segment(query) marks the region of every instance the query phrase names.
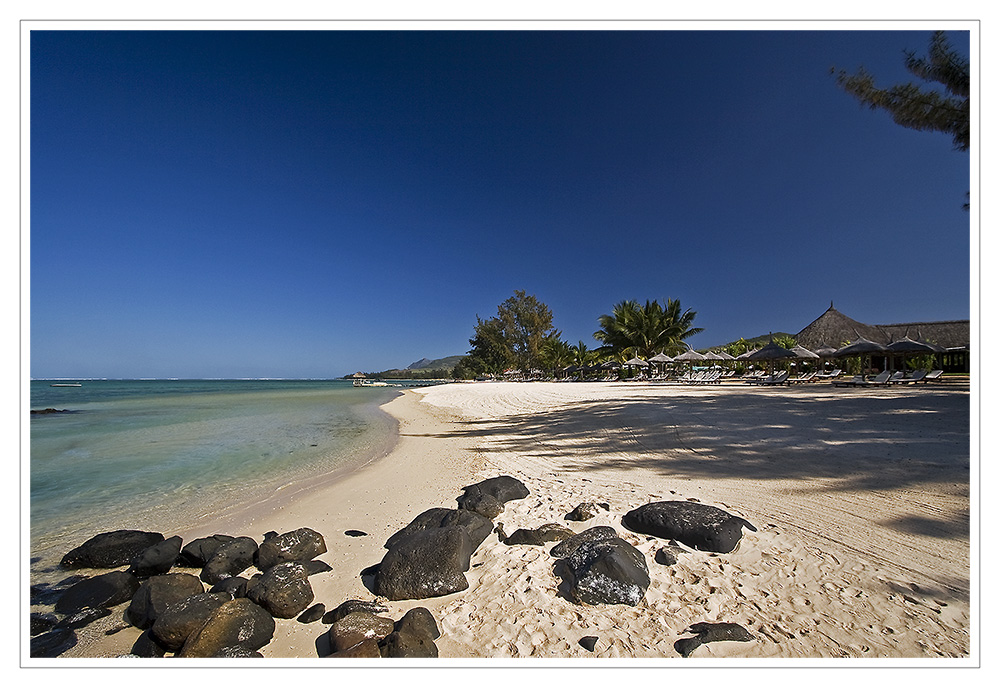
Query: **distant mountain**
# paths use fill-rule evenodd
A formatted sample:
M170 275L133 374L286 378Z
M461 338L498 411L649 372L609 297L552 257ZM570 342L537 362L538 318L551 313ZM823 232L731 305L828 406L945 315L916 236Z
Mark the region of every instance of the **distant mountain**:
M770 341L771 337L781 337L785 336L794 338L794 335L783 332L774 332L772 333L766 334L751 338L744 338L747 342L756 347L759 347L765 345ZM731 344L733 344L740 340L733 340L732 342L728 342L723 344L703 349L699 349L702 351L715 350L720 350Z
M434 360L423 358L407 366L406 370L418 370L439 369L443 368L450 369L454 369L455 365L465 356L457 355Z

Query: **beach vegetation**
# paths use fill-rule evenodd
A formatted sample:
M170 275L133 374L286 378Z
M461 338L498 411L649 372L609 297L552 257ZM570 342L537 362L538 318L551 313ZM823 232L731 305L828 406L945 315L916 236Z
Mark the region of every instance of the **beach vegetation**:
M884 88L876 88L874 76L861 67L854 75L843 70L830 69L840 87L870 109L887 111L895 122L901 126L917 130L942 132L951 135L955 150L968 151L970 146L970 62L952 49L943 31L935 31L931 38L927 57L917 57L912 51L905 52L905 65L908 71L926 83L920 84L911 82ZM962 206L968 211L969 204Z
M646 359L662 351L670 355L677 355L687 349L684 340L704 330L692 326L696 313L690 309L683 310L678 300L668 298L662 306L657 300L647 301L643 305L633 300L622 301L615 305L611 314L601 315L598 320L600 328L593 336L597 341L602 342L601 352L613 356L623 362L634 356Z
M466 356L456 366L454 377L465 379L482 376L500 376L506 369L515 368L527 373L532 370L547 368L542 350L545 344L559 339L559 332L554 329L552 311L547 305L522 290L515 290L514 295L498 306L497 316L485 320L477 316L474 337L469 340L472 347Z

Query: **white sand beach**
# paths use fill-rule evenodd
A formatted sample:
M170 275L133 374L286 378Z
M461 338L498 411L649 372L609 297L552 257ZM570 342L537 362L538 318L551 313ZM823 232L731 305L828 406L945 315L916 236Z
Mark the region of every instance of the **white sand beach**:
M409 390L384 407L399 421L400 441L389 455L335 482L261 504L249 512L180 532L186 541L215 533L260 537L265 532L308 527L323 533L329 551L320 557L333 571L311 577L316 600L331 610L346 599L373 599L358 573L382 559L386 539L429 507L454 507L463 486L497 475L514 475L530 489L528 498L510 502L495 520L507 532L556 522L579 532L595 525L609 525L644 554L652 583L639 605L582 606L561 595L548 546L506 545L491 534L473 555L467 591L437 598L386 603L394 620L415 606L431 610L443 635L436 642L441 658L654 659L681 663L707 659L968 658L973 647L970 602L970 401L968 385L945 384L857 390L821 384L773 389L738 384L706 387L615 383L470 383ZM686 499L722 508L753 523L734 553L683 552L672 567L654 562L654 554L667 542L628 531L620 524L624 513L647 502ZM317 642L329 626L278 619L274 640L261 651L267 658L317 658ZM101 631L122 626L120 612L97 623L64 657L114 657L128 652L139 632L131 627L106 636ZM754 641L706 643L684 660L673 647L689 625L699 621L739 623L754 635ZM605 502L611 509L586 522L567 521L564 516L581 502ZM583 636L598 636L592 653L578 643ZM349 528L366 532L366 537L346 537Z

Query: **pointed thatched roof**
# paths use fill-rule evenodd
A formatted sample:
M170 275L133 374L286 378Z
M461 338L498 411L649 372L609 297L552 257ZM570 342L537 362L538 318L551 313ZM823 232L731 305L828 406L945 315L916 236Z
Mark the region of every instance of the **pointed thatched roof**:
M853 341L860 337L873 341L883 342L888 340L876 327L859 322L837 311L831 302L830 308L795 336L796 343L808 349L814 350L825 344L838 347L844 343Z

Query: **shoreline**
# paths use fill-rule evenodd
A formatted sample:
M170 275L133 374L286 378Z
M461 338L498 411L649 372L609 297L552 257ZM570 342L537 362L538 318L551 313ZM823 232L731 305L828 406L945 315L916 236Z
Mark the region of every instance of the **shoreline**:
M506 546L491 534L473 556L468 591L438 598L387 603L392 619L419 605L432 611L442 634L437 643L442 660L535 657L576 660L594 657L685 662L700 659L942 658L946 662L967 662L972 650L970 603L968 389L852 390L850 394L815 387L779 390L603 384L491 383L408 389L381 408L398 420L398 440L391 453L331 483L297 493L292 504L176 532L188 540L217 532L259 538L263 532L309 527L323 534L329 551L320 557L334 570L311 578L316 600L331 610L346 599L374 597L362 584L359 571L382 560L385 539L432 506L453 508L463 486L504 473L524 481L530 496L510 503L495 520L507 532L555 522L579 530L607 524L644 553L653 583L637 607L577 605L560 596L548 547ZM626 531L620 523L624 512L651 501L685 499L719 506L756 524L735 552L723 555L688 550L670 567L653 562L656 550L667 543ZM672 648L685 627L700 620L740 622L757 637L753 643L710 643L686 661ZM319 661L315 644L328 626L280 619L273 641L261 651L265 658ZM131 628L106 637L101 630L122 624L117 612L86 629L98 642L77 645L62 657L113 657L126 653L139 632ZM585 523L565 521L564 516L582 501L607 502L611 510ZM587 634L601 639L592 653L576 642ZM366 537L346 537L347 529L363 530Z

